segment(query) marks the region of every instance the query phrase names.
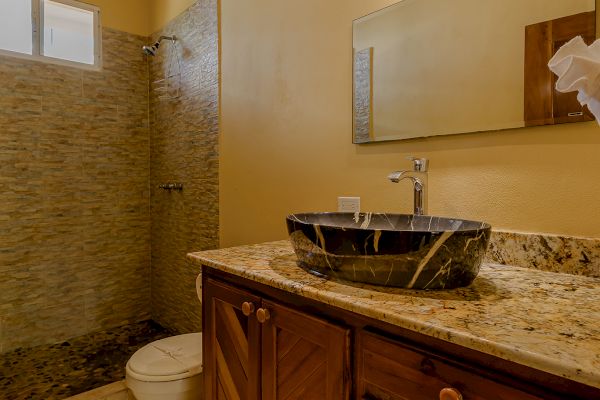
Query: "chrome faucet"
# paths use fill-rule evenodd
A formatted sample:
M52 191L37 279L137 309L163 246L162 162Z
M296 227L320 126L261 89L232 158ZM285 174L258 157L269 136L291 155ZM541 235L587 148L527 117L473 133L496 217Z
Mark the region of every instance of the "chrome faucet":
M388 176L389 180L394 183L398 183L404 179L409 179L412 181L414 190L414 215L423 215L427 213L428 204L427 193L428 169L428 165L429 163L427 159L423 158L408 157L413 163L413 170L407 170L395 171Z

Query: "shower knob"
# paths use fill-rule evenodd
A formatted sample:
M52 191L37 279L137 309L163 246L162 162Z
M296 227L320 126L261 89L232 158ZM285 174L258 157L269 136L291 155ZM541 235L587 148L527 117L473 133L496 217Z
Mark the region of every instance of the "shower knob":
M158 187L161 189L170 191L174 190L181 191L183 190L183 184L181 183L167 183L163 184L160 184Z

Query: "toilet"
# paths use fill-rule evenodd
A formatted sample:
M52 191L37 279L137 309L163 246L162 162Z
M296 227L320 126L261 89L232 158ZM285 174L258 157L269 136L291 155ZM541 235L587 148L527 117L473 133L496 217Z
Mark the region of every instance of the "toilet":
M202 333L192 333L174 336L152 342L138 350L129 360L126 366L126 384L133 394L136 400L202 400L203 382ZM201 302L201 275L197 276L196 283L196 289L198 297Z
M202 333L192 333L162 339L151 343L141 348L131 357L126 366L126 384L137 400L197 400L202 398Z

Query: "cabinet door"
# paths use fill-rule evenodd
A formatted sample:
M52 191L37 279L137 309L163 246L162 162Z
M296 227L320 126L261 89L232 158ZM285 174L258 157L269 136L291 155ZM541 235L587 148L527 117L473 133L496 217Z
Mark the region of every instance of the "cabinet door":
M474 372L450 364L420 352L408 348L398 343L360 331L357 342L357 400L459 400L543 400L537 397L478 375Z
M255 309L259 307L261 299L249 293L215 281L209 278L205 282L203 289L204 315L205 320L203 344L204 364L203 368L204 378L204 398L212 400L258 400L260 396L260 327L255 315Z
M263 322L262 335L263 358L262 363L262 400L344 400L349 398L350 376L349 348L350 342L349 337L350 331L325 321L271 302L263 300L263 308L257 311L257 317Z

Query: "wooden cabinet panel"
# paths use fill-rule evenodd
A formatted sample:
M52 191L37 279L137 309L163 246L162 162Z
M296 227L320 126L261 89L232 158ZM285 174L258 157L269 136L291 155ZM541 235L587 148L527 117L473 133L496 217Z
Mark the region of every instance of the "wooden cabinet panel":
M263 325L262 336L263 351L262 368L262 384L263 400L342 400L350 398L350 358L349 354L350 338L350 331L325 321L271 302L263 300L263 309L268 311L268 318Z
M442 360L414 350L387 339L364 332L359 332L357 343L357 399L372 400L436 400L440 398L440 391L445 388L453 388L462 394L464 400L542 400L540 398L499 383L479 375L473 371L462 368Z
M260 298L249 293L220 283L209 278L205 283L203 288L205 320L203 346L205 383L204 388L204 399L233 400L258 400L260 396L260 326L253 312L247 317L242 311L242 306L245 302L255 307L260 306Z

